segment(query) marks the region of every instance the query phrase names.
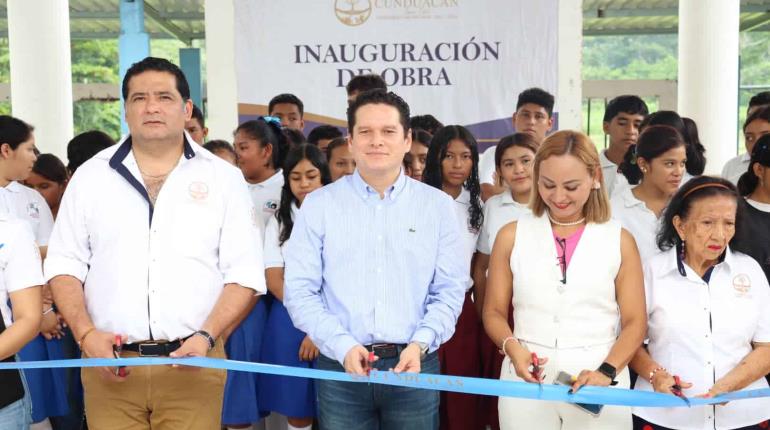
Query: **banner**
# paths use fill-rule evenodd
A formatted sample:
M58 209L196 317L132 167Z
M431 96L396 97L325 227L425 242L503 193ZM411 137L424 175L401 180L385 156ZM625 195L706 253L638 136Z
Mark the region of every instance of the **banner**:
M495 140L513 131L511 120L518 93L536 85L556 95L557 79L558 0L529 1L519 0L264 0L235 0L235 43L239 112L242 121L267 113L267 104L272 97L281 93L293 93L304 102L306 133L320 122L345 127L346 103L345 86L353 76L366 73L379 73L391 89L409 102L412 115L431 114L445 124L465 124L482 141Z

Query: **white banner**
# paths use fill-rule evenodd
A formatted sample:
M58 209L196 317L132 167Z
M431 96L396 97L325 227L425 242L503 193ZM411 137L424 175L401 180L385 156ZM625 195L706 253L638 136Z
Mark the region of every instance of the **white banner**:
M240 119L266 113L267 102L278 93L293 93L303 100L305 107L306 131L319 122L345 126L346 95L344 87L353 75L373 72L381 75L390 87L410 104L412 115L432 114L445 124L464 124L483 140L498 138L512 131L511 118L519 92L535 85L556 95L557 79L558 0L527 1L522 0L235 0L236 30L236 60Z

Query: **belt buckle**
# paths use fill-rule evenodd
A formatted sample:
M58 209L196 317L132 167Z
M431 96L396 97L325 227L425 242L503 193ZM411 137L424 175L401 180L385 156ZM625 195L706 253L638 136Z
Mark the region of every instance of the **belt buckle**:
M392 358L398 356L398 348L395 344L381 343L379 344L372 344L372 351L378 356L382 358Z
M139 356L144 357L157 357L160 355L158 354L145 354L143 351L143 347L159 346L160 344L156 342L152 342L154 343L142 343L138 345L138 352Z

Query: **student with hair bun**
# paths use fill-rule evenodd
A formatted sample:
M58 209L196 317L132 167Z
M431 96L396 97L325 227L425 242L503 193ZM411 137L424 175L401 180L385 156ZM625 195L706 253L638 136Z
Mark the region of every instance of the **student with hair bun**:
M662 125L648 126L640 136L637 143L629 148L619 169L633 188L622 188L611 198L612 216L633 235L643 262L657 251L655 244L655 235L658 229L658 220L669 200L680 186L686 167L686 146L680 134L672 127Z

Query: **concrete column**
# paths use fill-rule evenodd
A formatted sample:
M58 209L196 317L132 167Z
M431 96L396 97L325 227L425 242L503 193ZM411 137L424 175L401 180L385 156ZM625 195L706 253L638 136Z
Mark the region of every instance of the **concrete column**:
M10 62L11 100L13 115L34 126L37 148L44 153L52 153L66 160L66 145L73 135L73 107L69 16L69 0L54 1L42 0L7 0L7 14Z
M205 11L207 94L207 125L209 129L209 139L225 139L232 142L232 133L238 124L238 102L235 61L235 39L234 30L235 26L234 5L234 0L204 0Z
M736 155L736 122L738 105L739 67L739 22L740 0L728 0L708 1L705 5L703 0L679 0L678 87L678 111L680 115L692 118L697 124L701 141L706 149L707 164L705 173L718 174L727 160Z
M121 30L119 38L119 73L121 81L132 64L141 60L150 55L150 40L149 35L145 32L144 21L144 2L141 0L120 0L120 12ZM121 103L121 129L123 134L128 133L128 128L125 122L124 109L124 105Z
M186 76L190 89L190 97L194 104L203 110L202 97L201 59L200 50L199 48L179 48L180 67Z
M582 130L582 25L583 19L582 0L558 0L558 65L553 65L558 67L558 93L556 99L556 109L559 113L558 122L558 129Z

